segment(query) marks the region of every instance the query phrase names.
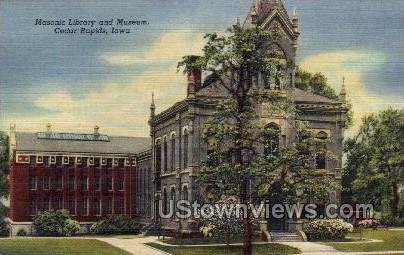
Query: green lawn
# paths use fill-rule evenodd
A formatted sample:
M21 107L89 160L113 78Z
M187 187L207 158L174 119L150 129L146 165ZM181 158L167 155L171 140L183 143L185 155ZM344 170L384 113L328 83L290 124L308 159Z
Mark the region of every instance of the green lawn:
M223 238L202 238L182 239L177 239L173 238L175 239L169 239L163 240L161 241L168 244L177 245L191 245L210 244L224 244L225 242ZM241 237L237 237L230 240L230 243L243 243L243 238ZM253 237L253 242L262 242L262 240L258 237Z
M384 240L384 242L374 243L376 242L352 243L326 243L326 245L330 245L338 250L343 251L356 251L360 252L381 251L404 251L404 231L400 231L378 230L374 231L372 230L368 230L363 232L363 237L367 239L373 239ZM353 234L352 237L357 237L359 234Z
M60 255L81 254L85 255L89 254L100 255L129 255L129 253L97 240L82 239L66 238L15 238L11 239L0 239L0 254L5 255Z
M226 246L204 247L178 247L166 246L154 243L148 243L146 244L155 248L172 254L173 255L204 255L208 254L221 255L238 255L242 253L242 246ZM253 245L253 255L277 255L294 254L298 254L301 252L297 249L285 245L277 244L262 244L258 245Z

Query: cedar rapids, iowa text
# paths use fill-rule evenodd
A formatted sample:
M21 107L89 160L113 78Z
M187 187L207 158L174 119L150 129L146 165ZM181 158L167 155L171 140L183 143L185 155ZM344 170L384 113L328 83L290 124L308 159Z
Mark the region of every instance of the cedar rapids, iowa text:
M150 23L145 20L127 20L122 18L114 19L103 20L81 19L67 19L47 20L40 18L36 18L34 24L36 26L54 26L53 32L57 34L86 34L90 35L97 34L106 34L110 33L117 34L130 33L130 28L126 28L129 26L134 26L147 25ZM119 26L117 27L111 27L113 26Z

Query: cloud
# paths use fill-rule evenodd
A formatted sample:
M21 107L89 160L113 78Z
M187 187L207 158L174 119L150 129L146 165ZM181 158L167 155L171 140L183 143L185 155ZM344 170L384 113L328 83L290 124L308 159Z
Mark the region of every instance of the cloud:
M200 54L203 46L203 34L185 30L180 32L171 32L162 34L150 47L148 51L142 52L131 51L123 52L113 52L102 55L101 58L111 65L121 65L123 66L143 63L147 62L166 61L178 61L182 56L192 54Z
M323 53L306 58L300 63L300 67L311 72L322 72L328 79L329 85L338 91L340 91L342 83L342 77L346 78L345 86L346 84L347 98L353 103L354 119L354 125L348 130L347 135L351 136L357 131L361 123L361 118L369 113L380 111L391 107L395 108L404 107L404 95L392 96L386 96L373 92L366 88L366 84L364 82L364 78L367 72L372 71L377 71L383 64L386 60L385 55L380 52L374 51L337 51L335 52Z
M67 91L60 91L47 94L35 100L34 105L44 110L50 110L48 114L35 115L28 117L8 117L6 123L17 123L17 130L24 131L33 131L44 130L46 123L51 122L54 131L79 132L92 132L92 128L97 124L101 127L100 132L113 135L149 136L148 119L150 114L149 110L151 99L151 93L155 93L157 112L166 109L174 103L185 98L186 88L186 79L182 73L177 73L176 65L183 55L190 54L199 54L203 44L202 37L197 34L181 33L166 33L156 40L150 48L144 55L150 60L157 61L163 60L167 62L163 68L148 70L128 81L116 81L101 85L98 90L94 90L81 97L76 96ZM135 54L126 56L122 52L103 56L110 64L119 65L125 65L132 64L143 59Z

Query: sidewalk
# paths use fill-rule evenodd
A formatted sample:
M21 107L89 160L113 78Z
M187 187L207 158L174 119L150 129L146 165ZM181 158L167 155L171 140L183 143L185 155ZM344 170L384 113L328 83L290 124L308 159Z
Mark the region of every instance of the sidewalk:
M113 246L117 247L134 255L166 255L167 253L160 251L148 246L144 245L144 243L153 242L154 242L158 239L155 237L145 237L143 238L124 239L112 238L94 238L96 239L107 243Z
M165 243L158 240L157 237L145 237L143 238L124 239L110 238L94 238L101 241L102 241L126 251L132 254L137 255L167 255L168 253L160 251L151 247L144 245L145 243L152 242L167 246L178 246ZM303 255L342 255L346 254L353 255L361 255L400 254L404 254L404 251L389 251L367 252L342 252L338 251L332 247L322 244L311 242L276 242L278 243L290 246L301 250ZM218 246L224 246L227 244L202 244L200 245L182 245L179 247L195 247ZM238 243L236 244L230 244L233 245L242 245L242 243ZM259 244L263 244L263 242L259 242Z

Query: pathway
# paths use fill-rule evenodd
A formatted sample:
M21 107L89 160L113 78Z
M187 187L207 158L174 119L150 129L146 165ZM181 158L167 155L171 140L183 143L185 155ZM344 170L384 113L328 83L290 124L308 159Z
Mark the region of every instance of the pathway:
M96 238L96 239L107 243L111 245L119 248L132 254L137 255L166 255L167 253L158 250L148 246L144 245L145 243L152 242L156 241L158 239L155 237L146 237L142 238L125 239L111 238Z

